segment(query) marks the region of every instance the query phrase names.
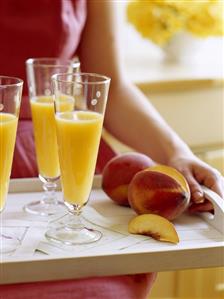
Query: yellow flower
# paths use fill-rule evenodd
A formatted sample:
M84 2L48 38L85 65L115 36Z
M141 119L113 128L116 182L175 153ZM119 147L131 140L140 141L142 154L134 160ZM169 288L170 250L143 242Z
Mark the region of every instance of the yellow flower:
M223 35L224 30L223 23L223 15L222 17L223 9L223 3L215 1L217 5L214 5L214 1L208 1L210 2L206 5L202 6L199 14L192 14L189 18L186 23L186 29L193 34L199 36L203 37L212 36L218 36Z
M221 14L223 6L223 3L218 0L190 0L186 1L178 0L137 0L129 2L127 9L127 17L129 22L132 23L142 36L151 40L158 45L165 45L177 32L184 31L188 31L195 35L203 37L213 35L223 35L223 17Z

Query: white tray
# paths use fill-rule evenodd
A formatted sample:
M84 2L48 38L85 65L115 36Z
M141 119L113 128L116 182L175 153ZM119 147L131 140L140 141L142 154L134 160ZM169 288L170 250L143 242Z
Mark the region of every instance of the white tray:
M55 218L37 217L27 215L22 209L25 203L41 198L41 183L36 179L11 180L10 191L7 202L7 206L2 215L2 223L16 233L22 241L21 245L16 252L11 255L5 255L1 257L0 284L39 281L68 279L85 277L141 273L205 267L216 267L224 265L223 219L223 208L221 199L207 190L207 196L216 201L215 208L215 218L211 220L206 215L205 220L198 216L182 215L174 224L180 238L179 244L175 245L156 241L149 237L132 235L128 234L127 229L128 220L136 214L129 208L121 207L113 203L100 188L101 178L97 176L94 181L93 190L88 204L84 210L84 218L89 220L89 225L95 226L103 232L104 236L100 241L88 245L63 248L56 247L47 242L44 235L48 225L55 225ZM58 190L58 196L62 197L62 193ZM37 253L36 248L40 249Z

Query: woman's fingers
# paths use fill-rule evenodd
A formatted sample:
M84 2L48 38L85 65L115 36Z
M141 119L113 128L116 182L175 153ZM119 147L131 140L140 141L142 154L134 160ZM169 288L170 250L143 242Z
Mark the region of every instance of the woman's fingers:
M209 167L208 168L206 164L206 167L197 167L195 171L194 172L195 177L199 182L218 194L223 198L224 198L224 179L222 176L216 169ZM213 212L213 206L212 204L209 200L205 199L204 202L199 203L201 202L200 201L197 197L197 191L192 191L193 195L192 196L192 203L189 208L189 211L193 213L198 212ZM192 186L193 190L196 190L197 186ZM189 177L188 180L190 181L193 179Z
M191 193L191 198L192 202L196 204L203 203L205 200L203 192L201 185L203 185L215 192L224 199L224 180L223 176L219 172L219 171L197 158L195 157L190 159L186 158L180 158L172 159L169 163L169 165L175 168L181 172L186 179L189 185Z
M215 192L219 195L224 199L224 179L220 173L215 169L212 169L212 170L205 178L203 182L204 185L210 189Z
M196 203L202 203L204 200L203 192L202 188L195 178L194 177L190 171L183 171L183 175L184 175L189 185L189 186L191 193L191 199Z
M212 212L214 211L213 206L211 202L209 200L205 199L206 200L202 203L196 203L194 202L189 206L188 211L192 213L199 212Z

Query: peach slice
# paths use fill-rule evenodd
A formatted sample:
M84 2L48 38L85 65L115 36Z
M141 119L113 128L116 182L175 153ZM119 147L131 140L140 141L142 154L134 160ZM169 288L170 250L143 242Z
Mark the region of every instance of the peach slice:
M149 168L147 169L154 171L162 173L168 175L177 181L182 187L185 191L185 192L189 194L190 197L190 189L188 184L184 176L178 171L175 168L164 165L157 164L157 165L152 166Z
M179 238L174 226L170 221L163 217L155 214L143 214L135 217L129 222L128 229L129 233L134 234L146 235L151 237L157 240L162 241L173 243L177 244L179 242Z

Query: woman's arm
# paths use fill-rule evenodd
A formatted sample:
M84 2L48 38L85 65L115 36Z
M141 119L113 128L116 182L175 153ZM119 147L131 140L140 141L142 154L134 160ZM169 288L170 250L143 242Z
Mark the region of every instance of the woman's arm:
M110 91L105 119L105 128L121 141L133 148L150 156L157 161L161 163L166 163L176 150L181 149L189 152L188 148L165 122L143 94L132 84L126 80L123 69L119 39L119 28L114 9L113 1L88 1L88 10L87 22L82 39L80 57L82 70L87 71L105 74L112 78Z
M105 128L121 141L133 148L148 155L158 162L170 165L180 170L187 178L190 185L194 200L201 200L202 195L202 191L198 183L203 183L210 187L221 195L223 195L223 180L217 172L207 165L195 157L188 147L168 125L150 103L148 99L131 83L126 80L122 62L121 51L120 47L119 22L116 16L116 8L113 1L88 1L87 20L80 47L80 54L81 66L83 71L101 73L109 76L112 80L105 118Z

